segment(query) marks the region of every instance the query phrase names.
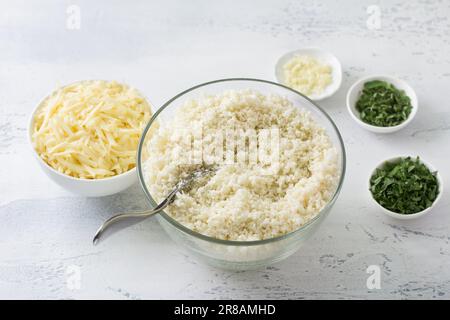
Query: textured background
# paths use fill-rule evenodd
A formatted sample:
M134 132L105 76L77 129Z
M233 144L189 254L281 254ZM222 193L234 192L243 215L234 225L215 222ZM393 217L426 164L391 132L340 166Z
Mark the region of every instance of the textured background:
M448 97L450 81L450 1L438 1L244 1L49 1L0 1L0 298L285 298L450 298L450 199L447 191L432 214L416 221L403 222L392 220L370 204L366 187L368 174L380 160L400 154L420 155L439 169L445 181L450 182L449 156L450 112ZM344 74L341 90L333 97L320 103L331 115L342 132L348 155L347 178L340 197L333 211L315 236L297 253L285 261L258 271L232 272L213 269L200 263L173 244L154 219L120 231L98 246L92 246L90 240L99 223L116 211L146 208L141 190L137 185L118 195L93 200L71 195L50 181L32 158L26 135L27 118L38 101L58 85L82 79L114 79L128 83L142 90L156 107L180 91L200 82L225 77L254 77L274 80L274 63L286 51L306 46L318 46L335 53L342 62ZM345 108L345 94L351 84L359 77L374 73L384 73L396 75L408 81L415 89L419 98L420 110L412 124L400 132L389 135L378 135L366 132L351 120ZM366 287L367 267L374 264L381 267L381 289L370 290ZM67 7L76 4L81 11L80 30L67 28ZM371 15L366 11L370 5L379 5L381 27L374 30ZM80 270L80 289L69 285L75 270Z

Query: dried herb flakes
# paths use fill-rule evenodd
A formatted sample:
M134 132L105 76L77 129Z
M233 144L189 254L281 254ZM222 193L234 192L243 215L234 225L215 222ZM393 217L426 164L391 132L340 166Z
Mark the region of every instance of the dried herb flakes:
M436 176L436 172L431 172L418 158L414 159L407 157L395 162L387 162L382 168L378 168L370 180L370 190L375 200L382 206L391 211L402 214L411 214L419 212L431 206L438 195L439 191L438 181Z
M374 80L365 83L361 95L356 104L356 108L360 114L361 120L371 125L383 127L387 127L399 125L407 119L411 112L412 108L410 99L403 91L398 89L390 83L379 80Z

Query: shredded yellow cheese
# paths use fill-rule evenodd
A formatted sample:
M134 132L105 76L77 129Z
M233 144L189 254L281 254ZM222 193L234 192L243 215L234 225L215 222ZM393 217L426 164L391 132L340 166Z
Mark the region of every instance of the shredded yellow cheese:
M331 66L322 63L313 57L305 55L294 55L283 67L283 71L284 81L286 85L308 96L322 93L332 82L332 70Z
M32 138L34 147L42 159L52 167L62 173L76 178L93 179L99 179L114 176L125 172L135 167L135 158L138 142L143 128L150 118L151 108L147 101L134 89L114 81L109 82L100 80L79 82L59 89L45 100L35 114Z

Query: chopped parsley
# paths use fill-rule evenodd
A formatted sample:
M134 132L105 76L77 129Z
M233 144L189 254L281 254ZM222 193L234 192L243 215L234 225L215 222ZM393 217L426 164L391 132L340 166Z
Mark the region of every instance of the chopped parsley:
M382 127L387 127L399 125L407 119L411 112L412 108L410 99L403 91L398 89L391 84L384 81L376 80L365 82L361 95L356 104L356 108L360 114L361 120L371 125Z
M432 172L424 164L420 162L419 157L415 159L408 157L395 162L387 162L382 168L378 168L370 180L370 190L375 200L383 207L391 211L402 214L412 214L422 211L431 206L438 195L439 191L438 181L436 176L436 172Z

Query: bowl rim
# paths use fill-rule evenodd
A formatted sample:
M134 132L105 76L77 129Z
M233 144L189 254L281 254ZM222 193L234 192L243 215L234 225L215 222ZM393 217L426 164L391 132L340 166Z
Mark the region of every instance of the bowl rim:
M322 49L318 47L310 46L312 47L304 47L289 51L280 56L276 62L275 67L275 77L278 83L285 86L283 77L278 73L282 67L282 62L287 59L297 54L307 51L314 51L326 55L330 56L335 63L331 66L338 75L337 81L333 81L337 87L335 89L327 93L323 93L312 98L307 97L310 101L321 101L331 97L341 88L343 75L342 74L342 66L340 60L334 54L329 51ZM301 95L306 96L302 92ZM313 55L309 54L310 55L314 57ZM296 89L290 88L294 90ZM336 66L336 68L333 67Z
M442 177L437 169L428 161L424 161L422 157L418 156L413 157L409 155L398 155L400 156L391 157L382 161L378 163L372 171L369 176L368 183L368 189L370 196L372 200L378 207L382 209L383 213L391 217L402 220L408 220L418 218L430 212L436 205L440 200L442 196L444 190ZM389 162L395 162L408 157L412 158L414 159L418 157L420 162L426 166L431 172L436 172L436 177L438 182L439 192L437 196L430 207L418 212L410 214L403 214L392 211L384 207L374 199L373 195L370 189L371 185L370 181L376 170L382 167Z
M365 129L373 132L384 133L391 133L399 130L403 128L409 124L415 117L417 113L419 104L416 92L406 81L400 78L394 76L383 74L374 74L372 75L364 76L355 81L347 91L346 100L347 109L352 119ZM412 109L407 119L398 125L385 127L372 125L361 120L355 113L353 109L354 105L351 105L350 100L351 95L359 84L364 83L371 80L380 80L392 83L389 81L400 83L402 87L408 88L411 93L406 95L412 100ZM405 89L399 88L403 91ZM356 100L354 104L356 104L357 98Z
M35 116L37 112L42 106L45 100L47 99L59 90L75 84L87 82L101 81L106 82L117 81L118 83L126 85L136 90L144 99L150 107L150 111L152 106L152 105L146 96L141 93L141 91L131 86L124 82L115 80L95 79L89 79L85 80L78 80L64 85L58 86L48 94L41 98L31 113L28 120L27 135L28 144L31 148L33 154L41 166L47 169L51 172L61 177L65 178L69 180L83 182L98 183L115 180L131 175L136 174L136 166L129 170L120 174L109 177L98 179L77 178L63 173L55 169L42 159L34 147L33 143L32 134L34 123Z
M238 240L227 240L211 237L192 230L177 221L162 210L158 214L177 229L182 232L201 240L217 244L236 246L253 246L266 244L279 241L293 236L299 232L306 229L317 221L320 217L326 213L336 200L342 187L346 170L346 153L344 143L341 135L337 127L331 118L324 110L311 100L297 91L279 83L262 79L239 77L237 78L226 78L205 82L191 87L179 93L167 101L154 113L143 131L139 142L137 156L137 169L139 182L151 206L155 207L157 204L151 195L146 186L141 159L144 141L148 131L161 112L174 101L186 94L199 88L219 83L238 81L245 81L268 84L280 87L300 96L310 102L321 113L327 118L335 132L339 142L339 146L341 150L342 158L340 172L339 182L333 195L329 201L316 216L297 229L283 235L267 239L246 241Z

